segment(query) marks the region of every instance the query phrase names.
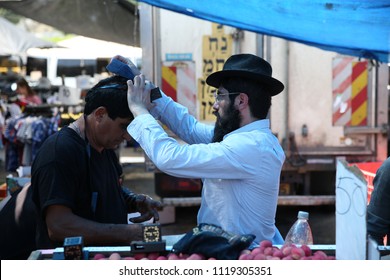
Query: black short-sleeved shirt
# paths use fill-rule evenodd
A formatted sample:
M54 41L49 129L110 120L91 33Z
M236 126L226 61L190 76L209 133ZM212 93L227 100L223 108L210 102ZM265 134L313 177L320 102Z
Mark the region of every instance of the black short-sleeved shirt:
M49 240L45 219L45 211L49 205L63 205L71 208L75 215L102 223L127 224L127 209L119 181L122 169L119 164L117 156L113 150L104 150L100 153L87 144L74 130L64 127L58 132L48 138L40 149L32 165L32 198L37 208L37 249L58 247L64 245L60 243L56 244ZM96 210L92 210L93 193L97 193Z

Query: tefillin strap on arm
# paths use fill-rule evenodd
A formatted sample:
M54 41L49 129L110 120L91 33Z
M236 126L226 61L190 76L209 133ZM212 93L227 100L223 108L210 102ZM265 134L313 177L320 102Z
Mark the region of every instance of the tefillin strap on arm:
M87 117L84 113L84 139L86 147L87 173L88 187L90 188L91 194L91 210L93 217L95 217L97 204L98 197L98 193L94 188L92 183L91 174L91 168L90 164L91 156L91 147L88 140L86 132L87 128Z
M128 189L124 187L122 187L122 192L125 199L126 204L129 208L129 211L132 212L136 212L138 211L137 207L137 203L142 202L146 199L146 198L147 197L138 195Z

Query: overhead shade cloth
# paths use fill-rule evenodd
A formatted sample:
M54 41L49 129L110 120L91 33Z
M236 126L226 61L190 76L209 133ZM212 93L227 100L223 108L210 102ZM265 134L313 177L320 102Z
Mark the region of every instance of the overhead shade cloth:
M15 25L4 18L0 17L0 55L7 55L24 54L28 49L33 48L47 48L54 47L55 44L40 39L36 37L32 34Z
M139 0L154 6L195 17L238 28L302 43L342 54L373 59L384 62L390 62L390 4L389 0L304 0L279 1L269 0L252 0L238 1L226 0L210 1L188 0Z
M142 49L135 47L122 44L95 39L81 36L75 36L75 37L65 40L58 42L58 45L64 48L68 48L70 50L76 51L79 53L83 53L87 56L92 57L103 57L110 58L118 54L120 54L135 61L136 58L140 59L142 56Z
M60 59L81 59L79 58L87 59L106 58L110 58L118 54L122 55L129 58L136 63L142 58L142 49L135 47L97 39L81 36L76 36L66 40L58 41L58 48L42 49L33 48L28 50L27 55L34 57L54 57Z
M139 39L139 24L136 6L125 0L56 0L22 0L20 1L0 1L0 8L5 8L25 17L30 18L38 22L46 24L66 33L71 33L102 40L138 47L140 46Z

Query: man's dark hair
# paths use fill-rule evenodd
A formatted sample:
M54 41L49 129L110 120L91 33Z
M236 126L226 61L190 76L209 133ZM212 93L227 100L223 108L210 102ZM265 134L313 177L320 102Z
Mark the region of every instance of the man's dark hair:
M230 92L242 92L247 94L249 98L249 106L253 117L260 119L264 119L267 117L269 110L271 106L271 96L263 85L255 80L242 78L238 77L231 77L224 80L223 79L222 86ZM230 95L229 98L233 102L237 95Z
M102 80L89 90L85 98L85 102L84 113L87 115L91 114L95 109L101 106L106 107L109 117L114 120L118 117L122 118L126 118L130 117L133 119L133 115L130 111L128 106L127 97L127 78L115 75L108 78Z

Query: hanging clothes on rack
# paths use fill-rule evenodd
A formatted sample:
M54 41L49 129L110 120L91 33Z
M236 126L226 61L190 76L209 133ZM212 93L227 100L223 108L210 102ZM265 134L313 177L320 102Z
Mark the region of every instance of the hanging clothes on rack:
M5 170L8 172L15 172L18 167L20 162L22 161L21 157L22 153L22 144L18 142L16 136L19 117L12 117L6 120L5 128L3 134L3 139L5 151Z
M60 117L58 114L50 117L40 116L32 116L25 114L20 116L7 119L3 137L5 140L5 167L7 172L15 172L19 166L30 166L43 142L46 138L58 130L58 128Z
M22 112L10 114L5 123L5 127L2 135L5 151L5 167L7 172L15 172L19 166L27 166L31 165L39 149L47 137L78 118L83 114L83 108L81 104L75 105L51 104L41 104L43 105L26 106Z

